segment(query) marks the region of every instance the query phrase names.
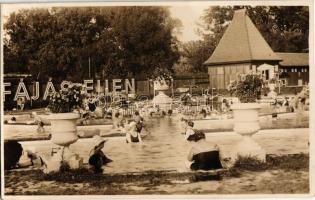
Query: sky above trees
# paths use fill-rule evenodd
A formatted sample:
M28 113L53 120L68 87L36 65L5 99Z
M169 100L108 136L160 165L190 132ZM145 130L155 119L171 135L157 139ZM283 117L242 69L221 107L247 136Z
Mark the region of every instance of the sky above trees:
M170 13L172 17L177 18L181 20L183 27L182 25L181 33L177 35L178 39L183 42L185 42L193 40L197 40L201 39L201 36L196 33L196 31L198 27L198 23L202 23L200 18L203 12L206 8L204 5L200 5L196 4L197 5L177 5L171 6L169 7ZM11 14L9 13L15 12L21 9L34 8L43 8L52 6L49 4L6 4L8 5L4 5L4 10L3 8L5 18L6 18Z

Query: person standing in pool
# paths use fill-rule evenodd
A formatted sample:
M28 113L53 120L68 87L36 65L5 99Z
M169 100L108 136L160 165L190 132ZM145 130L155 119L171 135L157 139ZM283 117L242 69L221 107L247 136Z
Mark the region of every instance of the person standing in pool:
M113 124L114 128L118 130L120 130L124 128L124 122L125 120L123 116L119 111L120 110L116 110L112 113L114 113L113 118L112 116Z
M136 110L134 116L134 120L136 123L137 130L140 134L141 131L144 126L144 120L142 116L139 115L141 114L137 111Z
M134 116L134 121L137 123L142 123L144 121L142 116L139 115L141 114L137 111L135 111Z
M140 142L141 143L142 141L141 136L139 131L139 127L138 129L137 126L136 121L135 123L134 121L129 124L129 131L127 131L126 136L126 143L136 143Z

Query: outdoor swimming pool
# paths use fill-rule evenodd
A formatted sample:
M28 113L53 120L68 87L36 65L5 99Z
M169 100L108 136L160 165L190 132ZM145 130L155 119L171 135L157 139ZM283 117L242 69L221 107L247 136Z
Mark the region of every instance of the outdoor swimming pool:
M103 150L107 156L114 161L105 167L104 173L121 173L168 170L169 171L190 171L187 167L186 156L190 149L189 143L185 141L181 133L182 129L178 118L172 117L167 117L163 118L156 118L146 122L146 127L152 133L145 138L143 143L126 144L124 137L110 137ZM308 127L301 129L290 129L262 130L252 137L264 148L265 148L268 154L279 154L304 153L308 153ZM206 133L209 145L218 144L224 155L227 155L232 152L234 147L242 137L232 132L220 132L216 133ZM49 141L30 141L21 143L26 148L31 147L35 147L39 154L46 156L50 156L52 147L57 147ZM86 139L80 139L74 144L70 146L70 148L84 158L84 162L87 163L92 140L88 138Z

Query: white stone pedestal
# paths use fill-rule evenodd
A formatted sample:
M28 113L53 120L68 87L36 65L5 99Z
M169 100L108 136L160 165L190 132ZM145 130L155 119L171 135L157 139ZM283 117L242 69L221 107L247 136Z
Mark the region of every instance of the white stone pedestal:
M260 160L264 162L266 161L266 152L257 142L253 140L252 136L260 130L258 112L260 108L259 104L253 103L242 103L240 104L234 104L232 107L234 118L234 128L233 128L235 132L242 136L241 140L236 146L234 154L234 159L237 159L238 156L249 157L255 157Z
M159 92L158 95L156 95L153 99L153 101L154 105L158 105L160 110L162 110L166 112L171 108L171 105L173 100L162 91L157 91Z
M237 156L248 157L254 157L264 162L266 161L266 151L254 140L253 140L251 136L243 136L241 141L237 144L235 149L236 155L236 159L237 157Z
M70 151L69 147L64 147L59 150L52 156L50 160L46 161L46 168L44 169L44 173L58 172L59 171L62 164L62 163L67 164L70 168L71 169L76 169L80 168L83 164L83 159L76 154L75 154L71 151Z
M51 141L61 147L50 159L46 161L46 167L44 170L45 173L56 172L60 170L62 163L67 164L72 169L76 169L81 167L83 163L83 159L76 154L72 152L69 148L70 145L74 143L78 140L76 122L80 115L76 113L59 113L57 114L51 114L49 118L51 122L51 132L52 136Z

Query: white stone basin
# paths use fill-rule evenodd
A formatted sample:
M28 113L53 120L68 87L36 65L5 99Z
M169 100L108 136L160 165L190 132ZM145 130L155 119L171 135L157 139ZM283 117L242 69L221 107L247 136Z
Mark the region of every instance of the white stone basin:
M166 111L170 109L171 107L172 102L173 102L172 98L171 98L164 93L165 92L160 91L158 92L160 93L153 98L153 102L156 106L157 104L161 110L165 110Z

